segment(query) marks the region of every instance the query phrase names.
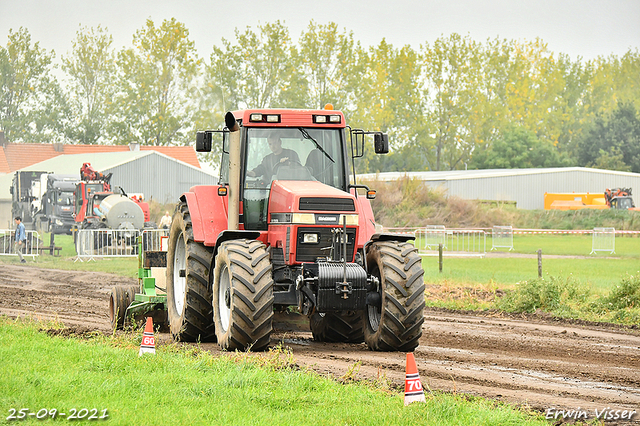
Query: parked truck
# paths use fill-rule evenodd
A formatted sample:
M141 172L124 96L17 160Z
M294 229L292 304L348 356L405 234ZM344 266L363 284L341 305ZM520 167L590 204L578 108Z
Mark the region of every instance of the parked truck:
M42 198L46 188L42 185L41 176L50 173L45 171L16 171L12 180L12 185L10 189L12 197L12 218L18 216L22 218L22 222L27 230L36 230L36 214L41 210L42 204Z
M392 351L412 351L418 346L422 331L425 288L420 256L411 242L413 236L377 232L370 202L376 192L356 182L355 159L363 156L366 139L373 139L376 154L388 153L388 135L347 127L343 113L332 110L251 109L226 113L224 130L197 132L196 147L197 152L210 152L214 143L222 144L219 185L193 187L181 196L171 225L167 257L167 305L170 330L175 340L184 341L216 340L225 350L264 350L269 344L275 311L295 310L308 317L314 339L321 341L365 343L371 350Z
M58 174L50 173L41 175L41 186L45 187L46 191L42 197L41 206L40 210L36 214L36 227L39 231L48 232L55 234L71 234L72 228L75 222L74 217L73 198L75 189L80 180L79 174Z
M636 211L640 209L636 208L632 196L632 192L631 188L616 188L612 189L606 189L604 193L544 193L544 206L545 210L568 210L591 209L614 209Z

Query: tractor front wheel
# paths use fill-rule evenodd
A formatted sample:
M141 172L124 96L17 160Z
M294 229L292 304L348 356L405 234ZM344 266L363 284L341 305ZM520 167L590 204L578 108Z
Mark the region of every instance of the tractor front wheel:
M262 242L254 240L230 240L222 243L218 250L215 263L213 289L213 299L215 330L218 342L224 350L264 350L269 345L273 318L273 291L272 268L269 252Z
M211 293L209 283L209 273L212 257L212 251L201 243L195 242L193 238L192 222L190 217L189 208L185 202L180 202L173 218L170 232L167 259L167 273L166 277L167 291L167 308L171 334L176 341L211 341L215 339L211 300Z
M423 279L424 271L421 265L421 258L412 244L404 242L387 241L371 243L367 252L367 263L370 273L378 278L380 284L381 302L380 306L367 305L363 315L364 323L364 339L370 349L380 351L396 351L411 352L418 346L422 331L425 304L424 295L425 287Z

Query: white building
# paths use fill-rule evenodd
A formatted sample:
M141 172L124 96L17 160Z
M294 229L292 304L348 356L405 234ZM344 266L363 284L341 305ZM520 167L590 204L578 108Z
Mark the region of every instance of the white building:
M544 193L564 193L577 192L604 193L605 189L619 187L630 188L638 192L636 206L640 200L640 174L578 167L560 168L502 169L441 171L435 172L392 172L358 175L358 181L372 180L391 181L406 178L417 179L432 187L440 187L446 190L447 195L470 199L515 202L519 209L544 209Z

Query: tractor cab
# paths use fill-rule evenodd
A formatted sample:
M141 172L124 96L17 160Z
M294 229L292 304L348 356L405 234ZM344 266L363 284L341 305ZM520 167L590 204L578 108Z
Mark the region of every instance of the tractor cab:
M95 183L79 182L76 187L76 190L74 194L75 218L75 223L82 223L88 218L94 216L93 209L93 199L96 194L106 194L102 183Z
M300 186L304 182L318 182L346 192L347 188L347 166L343 141L344 133L338 129L301 128L273 128L269 129L251 128L246 129L246 147L241 176L242 194L242 212L241 216L244 229L259 230L268 230L268 203L274 181L298 181ZM228 162L223 158L222 164L226 166L222 170L221 181L226 183L228 179Z
M615 197L611 199L611 208L613 209L617 209L626 210L633 209L635 206L632 197L628 196L622 196L620 197Z

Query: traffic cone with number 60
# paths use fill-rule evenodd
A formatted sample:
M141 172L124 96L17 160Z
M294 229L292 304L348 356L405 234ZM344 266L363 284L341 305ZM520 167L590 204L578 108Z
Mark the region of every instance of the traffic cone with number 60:
M408 405L413 402L426 402L424 393L413 353L407 353L406 358L406 368L405 391L404 406Z
M150 353L155 354L155 339L153 331L153 322L151 317L147 317L140 348L139 355L140 356L145 353Z

